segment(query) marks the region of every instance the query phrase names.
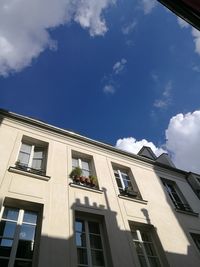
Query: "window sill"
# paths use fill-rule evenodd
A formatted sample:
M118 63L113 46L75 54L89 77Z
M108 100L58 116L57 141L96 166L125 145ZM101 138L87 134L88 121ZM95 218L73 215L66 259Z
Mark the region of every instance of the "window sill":
M19 169L15 167L9 167L8 171L11 172L24 175L39 179L47 181L50 181L48 180L52 177L49 176L38 174L28 171Z
M121 195L119 193L118 197L123 199L135 202L147 205L148 201L140 199L130 197Z
M102 194L103 194L103 190L89 187L87 186L74 183L70 183L68 184L72 187L81 189L97 193Z
M189 215L197 217L199 216L199 213L193 212L194 211L188 212L190 211L185 211L175 208L175 209L177 212Z

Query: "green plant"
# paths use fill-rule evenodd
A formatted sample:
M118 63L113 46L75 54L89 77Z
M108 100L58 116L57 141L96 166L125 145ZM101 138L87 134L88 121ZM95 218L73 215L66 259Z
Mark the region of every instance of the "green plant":
M75 167L77 168L74 168L71 172L69 176L71 177L69 178L73 178L72 179L76 177L80 177L82 174L82 169L79 167Z
M98 186L98 181L96 176L95 175L91 175L89 176L91 184L97 186Z

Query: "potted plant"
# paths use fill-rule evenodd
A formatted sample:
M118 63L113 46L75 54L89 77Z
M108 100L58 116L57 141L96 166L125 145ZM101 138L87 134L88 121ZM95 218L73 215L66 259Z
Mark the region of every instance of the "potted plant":
M86 177L82 176L80 176L80 182L84 184L86 179Z
M92 175L89 176L90 180L90 183L91 187L97 186L98 185L98 181L96 176Z
M85 180L86 185L90 185L91 182L90 177L86 177Z
M76 182L80 182L80 178L82 173L82 171L80 167L75 167L77 168L74 168L71 172L69 176L71 177L69 178L71 178Z

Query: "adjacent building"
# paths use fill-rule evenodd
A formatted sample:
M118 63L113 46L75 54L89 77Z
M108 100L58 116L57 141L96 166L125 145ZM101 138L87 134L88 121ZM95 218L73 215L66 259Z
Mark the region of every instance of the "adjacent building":
M166 154L156 157L149 147L145 147L136 155L122 151L111 146L85 137L73 132L58 128L38 120L1 110L0 115L0 261L0 267L37 267L129 267L133 266L142 267L165 267L169 266L196 267L200 266L200 201L199 197L200 179L198 174L190 173L177 169Z

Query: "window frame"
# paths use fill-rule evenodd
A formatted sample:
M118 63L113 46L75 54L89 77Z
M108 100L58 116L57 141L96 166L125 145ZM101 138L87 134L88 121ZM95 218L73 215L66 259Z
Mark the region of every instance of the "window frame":
M77 168L75 167L79 167L82 171L88 171L89 175L87 176L83 175L83 176L88 177L92 174L91 161L90 159L86 159L79 156L76 156L72 155L72 169ZM88 169L88 170L83 168L83 166L82 162L86 162L87 163L89 168ZM73 160L77 160L78 162L78 166L73 166Z
M137 251L136 247L136 243L140 245L139 246L142 252L140 255L141 256L145 259L145 263L147 267L152 267L151 262L150 264L149 258L152 258L157 259L157 263L159 264L159 267L162 267L163 265L161 251L159 251L159 247L156 241L154 234L154 227L151 225L147 225L140 223L134 223L130 221L129 220L129 224L131 231L132 239L135 251L137 256L138 262L139 263L141 267L143 267L141 263L139 258L139 254ZM141 237L143 233L147 233L150 238L150 240L145 240ZM147 250L144 245L148 245L148 249L151 248L150 250L154 252L156 254L154 255L149 255ZM137 239L136 239L133 237L133 233L136 233Z
M198 252L200 253L200 233L192 232L190 232L190 235L195 246ZM199 241L198 239L199 244L197 244L196 237L199 239Z
M192 209L177 185L178 184L174 181L163 178L161 178L162 183L164 187L165 191L170 199L174 206L177 211L180 211L188 213L194 213ZM176 200L178 199L179 201ZM173 188L173 192L172 190Z
M17 158L15 165L16 168L22 170L45 176L46 175L47 163L47 159L48 143L42 141L27 137L23 137L21 141L21 142L18 153ZM22 150L22 146L25 145L26 145L30 147L30 152L27 165L26 163L20 162L20 153L24 153ZM42 153L41 162L41 168L34 168L33 163L33 162L36 157L35 156L35 151L36 153L38 148Z
M82 213L77 212L77 214L75 214L74 228L75 238L75 242L76 252L78 248L82 248L86 249L87 255L87 264L79 264L78 261L78 253L76 254L77 256L77 267L82 267L80 266L87 267L92 267L92 256L91 251L92 249L100 251L102 251L104 263L104 265L97 265L100 267L108 267L107 251L106 250L105 235L103 227L103 221L97 218L94 217L96 216L91 216L91 217L81 212ZM78 220L83 221L85 230L83 233L85 234L85 239L86 245L85 247L77 246L76 241L76 233L81 233L81 232L76 230L76 221ZM91 248L90 237L91 234L96 236L100 236L102 248L100 249L95 248ZM97 234L89 232L89 223L91 222L98 223L99 227L99 234Z
M23 202L22 206L18 205L6 204L6 203L1 207L0 214L0 223L3 221L7 222L16 223L15 229L14 232L13 237L8 237L3 235L5 233L2 233L1 239L12 240L12 244L9 256L0 256L0 259L7 259L8 261L8 265L9 267L13 267L15 263L16 260L25 262L29 262L33 267L35 263L36 265L38 250L38 246L39 242L38 237L41 225L40 224L40 209L31 209L28 205L24 207L24 203ZM17 257L17 253L18 245L20 240L26 241L30 241L33 246L33 251L32 258L30 259ZM32 240L20 238L20 232L22 229L23 224L24 225L34 226L34 235ZM6 218L3 218L4 211L7 207L8 211L10 209L14 209L18 210L18 212L17 219L14 220ZM35 223L26 221L24 221L24 218L25 212L31 212L35 214L37 218ZM7 199L6 202L13 202L13 200ZM21 202L20 200L19 203Z

